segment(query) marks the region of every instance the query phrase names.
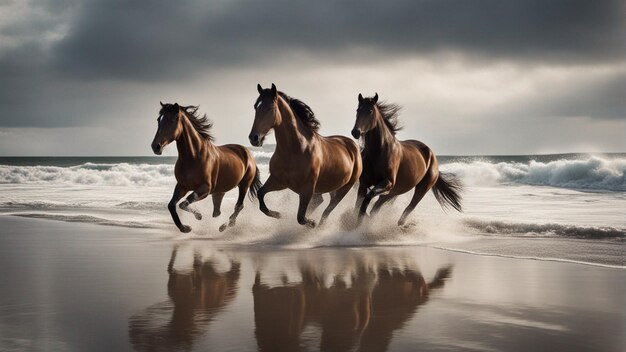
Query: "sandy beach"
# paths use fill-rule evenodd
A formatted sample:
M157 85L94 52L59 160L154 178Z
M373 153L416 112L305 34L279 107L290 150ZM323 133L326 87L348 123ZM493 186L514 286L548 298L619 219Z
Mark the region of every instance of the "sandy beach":
M4 271L0 293L0 351L135 351L209 350L220 351L341 350L385 351L424 350L528 351L555 350L582 351L620 351L626 346L623 333L626 323L626 273L623 269L568 263L474 255L419 246L318 248L297 250L226 246L207 240L173 240L171 234L161 231L1 216L0 264Z

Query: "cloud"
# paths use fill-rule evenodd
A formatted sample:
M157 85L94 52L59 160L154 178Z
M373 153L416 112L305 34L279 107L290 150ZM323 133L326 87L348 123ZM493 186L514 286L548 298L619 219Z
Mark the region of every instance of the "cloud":
M152 139L156 105L160 100L202 105L215 121L218 141L245 143L256 83L276 83L288 93L310 103L322 120L324 133L346 133L353 123L355 94L377 92L405 106L403 138L422 138L448 153L537 150L543 143L538 136L578 128L592 131L577 144L572 134L553 140L545 149L571 148L590 144L613 150L625 149L624 141L613 132L623 126L626 113L626 24L622 17L626 9L623 1L551 0L506 1L494 0L455 1L447 0L374 2L360 1L208 1L91 0L0 1L0 107L0 125L27 133L28 128L61 142L64 131L80 128L93 136L77 143L89 144L104 127L112 142L83 148L103 154L106 148L117 154L125 147L137 148L129 154L144 154L144 140ZM39 154L68 151L66 147L54 148L55 142L28 146L29 151L40 148ZM520 138L504 138L513 125ZM13 139L12 150L19 150L20 138Z
M497 0L448 0L426 1L405 0L389 2L348 1L300 1L282 0L265 2L241 1L186 2L182 4L165 1L141 1L107 0L84 3L75 17L67 36L60 41L53 52L58 64L66 73L95 77L151 80L192 72L198 67L216 67L281 61L281 57L292 52L302 52L310 56L354 61L395 57L399 55L427 55L445 52L460 53L486 60L525 60L547 62L602 62L623 60L626 53L626 21L622 21L625 9L623 1L553 0L503 1Z

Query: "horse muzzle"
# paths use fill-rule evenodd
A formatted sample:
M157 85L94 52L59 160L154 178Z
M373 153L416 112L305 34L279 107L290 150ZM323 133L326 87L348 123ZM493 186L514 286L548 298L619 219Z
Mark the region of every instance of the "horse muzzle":
M157 143L153 143L151 146L152 150L153 150L154 154L159 155L161 155L163 150L163 149L162 145Z
M352 136L356 139L359 139L361 135L361 131L358 129L356 128L351 131Z
M252 145L256 147L258 147L262 146L264 138L264 136L262 136L259 134L250 134L249 136L249 140Z

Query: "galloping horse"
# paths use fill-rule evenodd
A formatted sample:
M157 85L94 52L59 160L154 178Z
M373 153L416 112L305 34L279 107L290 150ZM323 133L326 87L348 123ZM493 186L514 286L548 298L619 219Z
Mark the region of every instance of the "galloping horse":
M160 155L164 147L173 141L177 141L178 157L175 167L176 186L168 207L174 222L181 232L187 233L191 231L190 227L182 224L176 210L176 203L191 190L191 193L180 204L180 209L193 213L197 220L201 219L203 215L189 207L190 204L203 199L211 193L214 207L213 217L219 216L221 203L226 192L238 185L239 193L234 212L230 217L228 222L220 226L220 231L224 230L229 226L234 226L239 213L243 208L243 203L246 193L250 190L250 195L253 199L261 185L259 171L254 159L249 151L244 146L233 144L216 146L210 133L212 124L205 115L200 117L197 113L198 106L180 106L176 104L161 104L158 120L158 128L151 146L155 154Z
M321 225L358 180L362 169L361 158L357 144L344 136L324 137L318 134L319 123L310 107L301 101L278 91L273 83L271 89L264 89L258 84L259 96L254 105L255 118L249 138L252 145L261 146L265 137L270 130L274 128L276 135L276 149L269 163L270 175L268 179L258 192L258 197L261 211L271 217L279 218L280 214L267 208L264 198L267 193L287 188L299 194L300 198L297 219L300 224L315 228L315 221L306 218L307 207L312 199L317 206L322 202L321 194L331 192L331 199L320 220Z
M400 107L394 104L386 104L378 101L378 93L374 97L364 98L360 93L358 97L359 102L355 124L351 134L357 139L364 136L364 147L362 154L364 169L360 179L357 202L362 201L359 212L359 222L366 213L369 204L374 197L380 196L372 210L372 214L376 213L382 205L399 195L415 189L413 197L398 221L398 225L403 225L407 217L427 192L432 189L437 200L442 207L450 206L458 211L462 211L460 192L462 188L461 184L451 175L445 175L439 172L437 158L431 149L421 142L414 140L399 141L395 136L398 130L397 117ZM368 192L370 186L374 187Z

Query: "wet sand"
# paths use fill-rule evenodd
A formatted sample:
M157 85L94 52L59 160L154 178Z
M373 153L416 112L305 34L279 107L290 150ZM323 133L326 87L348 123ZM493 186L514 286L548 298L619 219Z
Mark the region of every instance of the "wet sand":
M505 351L623 351L626 345L626 270L546 261L481 256L423 247L322 248L302 250L217 245L211 240L172 240L173 236L162 231L125 228L0 216L0 266L3 270L0 288L0 351L171 351L175 350L252 351L360 350L365 351L464 350Z

